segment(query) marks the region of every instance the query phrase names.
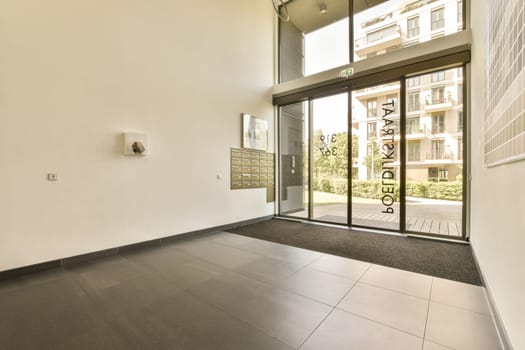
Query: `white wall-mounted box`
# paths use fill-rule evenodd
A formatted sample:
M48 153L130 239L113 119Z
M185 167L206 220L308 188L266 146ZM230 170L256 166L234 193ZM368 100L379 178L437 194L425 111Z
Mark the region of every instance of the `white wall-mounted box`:
M148 153L148 148L147 135L143 133L131 132L124 132L124 155L129 156L146 156Z

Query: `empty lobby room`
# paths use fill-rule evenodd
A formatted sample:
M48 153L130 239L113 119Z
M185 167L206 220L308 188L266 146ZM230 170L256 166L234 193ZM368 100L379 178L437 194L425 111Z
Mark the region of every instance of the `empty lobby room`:
M105 1L21 0L0 2L0 349L302 349L525 350L524 259L525 94L525 3L520 0L196 0Z

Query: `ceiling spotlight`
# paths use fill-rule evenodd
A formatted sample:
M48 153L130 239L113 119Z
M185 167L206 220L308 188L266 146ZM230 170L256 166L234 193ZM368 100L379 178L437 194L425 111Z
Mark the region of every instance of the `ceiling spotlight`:
M327 7L327 5L323 3L319 5L320 14L323 15L324 15L328 12Z

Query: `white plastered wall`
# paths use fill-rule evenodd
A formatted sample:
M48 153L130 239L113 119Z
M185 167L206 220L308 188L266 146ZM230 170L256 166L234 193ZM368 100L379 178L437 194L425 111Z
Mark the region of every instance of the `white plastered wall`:
M484 92L484 34L485 28L484 1L476 1L471 4L471 21L473 36L471 73L471 154L472 174L471 197L471 241L481 269L503 324L514 349L525 349L525 335L524 331L525 319L525 274L523 270L525 263L525 188L522 183L525 178L525 162L514 163L492 168L485 168L483 157L483 140L482 127L485 101Z
M265 189L229 191L229 147L240 147L241 112L247 112L268 120L273 141L273 111L270 92L274 76L273 15L271 2L263 0L132 1L128 0L101 0L81 1L59 0L0 1L0 271L65 257L273 214L275 204L266 202ZM149 148L147 157L126 157L122 155L122 134L125 130L147 133ZM58 182L46 182L47 172L57 172Z

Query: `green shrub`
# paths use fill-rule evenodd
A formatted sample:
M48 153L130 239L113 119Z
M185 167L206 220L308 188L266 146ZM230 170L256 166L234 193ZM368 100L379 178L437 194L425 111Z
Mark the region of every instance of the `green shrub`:
M411 197L459 201L462 201L462 182L407 182L406 189L406 195ZM381 181L371 180L352 180L352 196L355 197L375 199L381 199L384 195L382 188ZM348 191L348 180L343 178L327 178L316 179L313 183L313 190L316 191L346 195ZM393 196L396 202L400 200L400 187L397 182L394 186L394 191Z

